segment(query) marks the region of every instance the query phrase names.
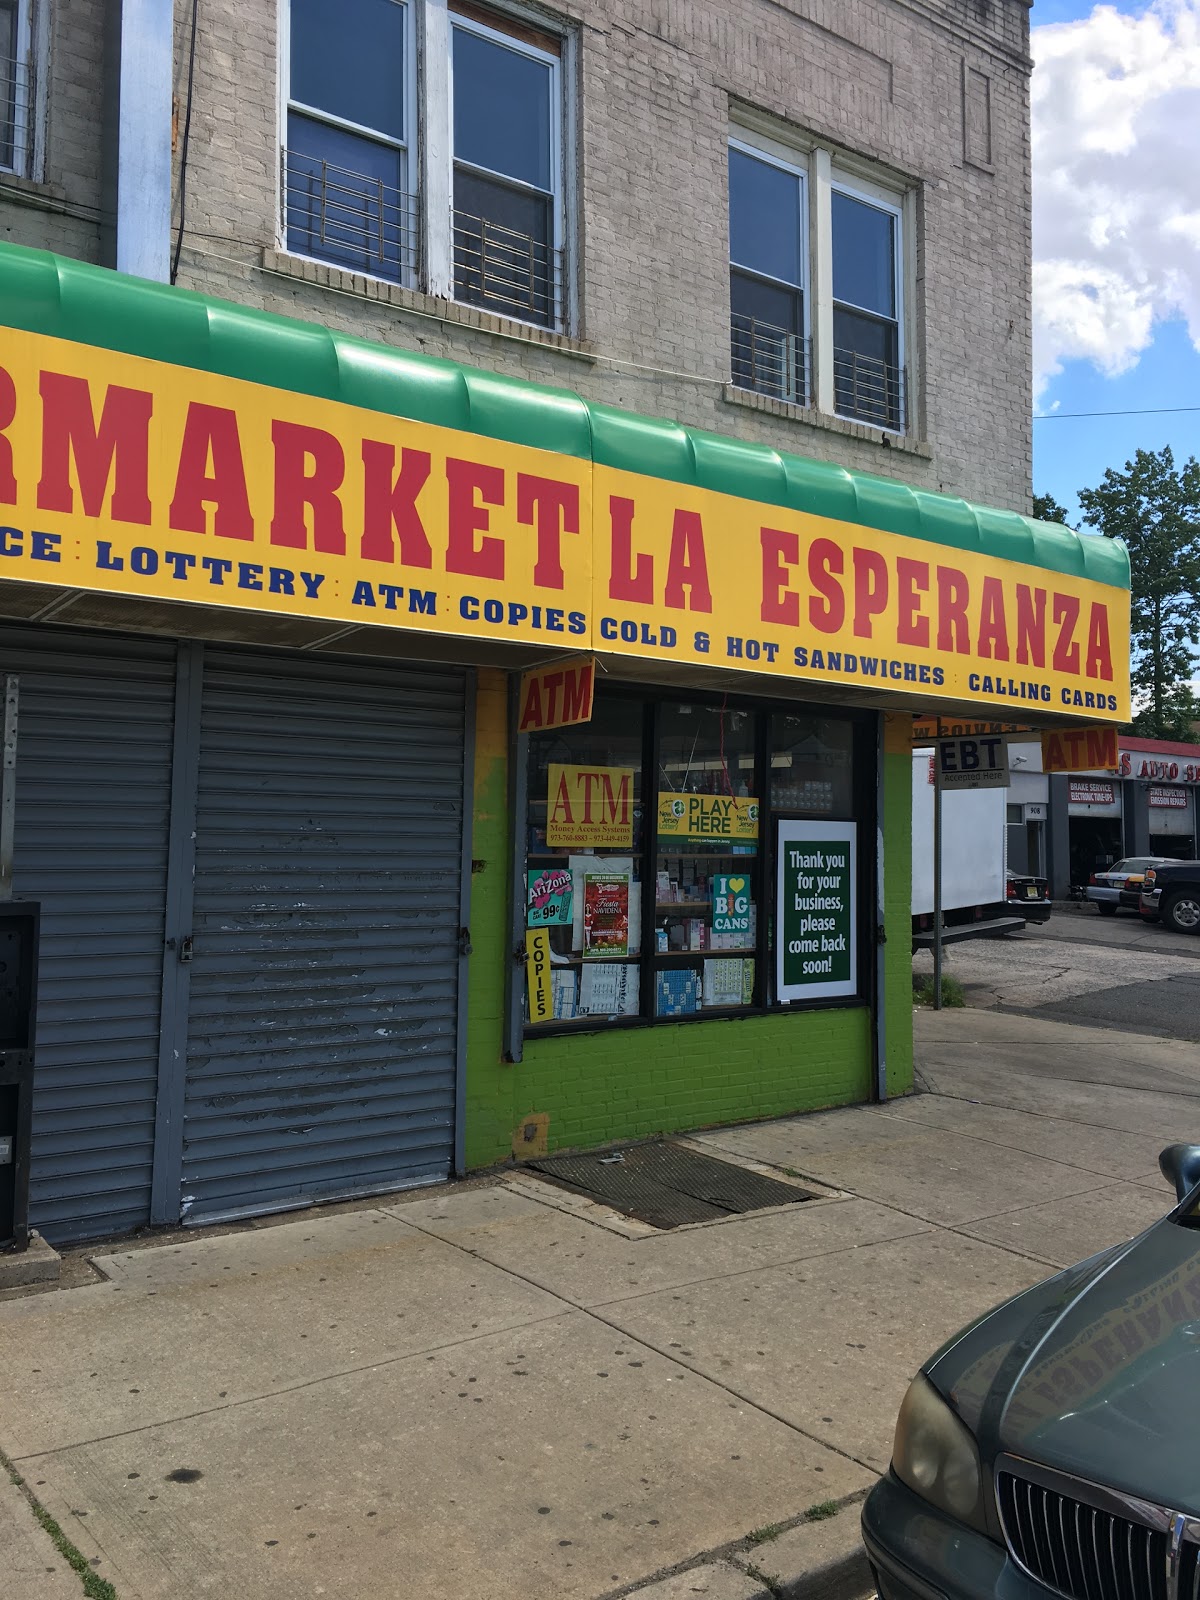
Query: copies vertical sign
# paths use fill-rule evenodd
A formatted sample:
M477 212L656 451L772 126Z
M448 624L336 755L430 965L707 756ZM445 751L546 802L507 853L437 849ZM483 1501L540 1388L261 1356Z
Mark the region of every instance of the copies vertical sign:
M776 997L781 1002L852 996L857 993L856 824L851 821L822 822L787 820L777 825Z
M554 1016L549 934L546 927L526 931L526 955L529 1019L533 1024L551 1021Z

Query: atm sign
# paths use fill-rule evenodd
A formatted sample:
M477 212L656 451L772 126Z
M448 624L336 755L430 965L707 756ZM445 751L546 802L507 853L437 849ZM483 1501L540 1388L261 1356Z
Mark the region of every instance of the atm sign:
M589 721L592 714L596 660L591 656L579 656L525 673L521 677L518 729L521 733L539 732Z

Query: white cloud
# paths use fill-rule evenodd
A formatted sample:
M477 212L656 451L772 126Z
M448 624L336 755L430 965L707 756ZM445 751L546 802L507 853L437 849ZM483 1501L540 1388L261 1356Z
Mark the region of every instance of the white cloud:
M1109 377L1130 369L1151 341L1155 321L1182 317L1200 351L1200 0L1156 0L1134 16L1101 4L1085 19L1033 29L1034 336L1035 388L1039 393L1067 360L1088 359Z

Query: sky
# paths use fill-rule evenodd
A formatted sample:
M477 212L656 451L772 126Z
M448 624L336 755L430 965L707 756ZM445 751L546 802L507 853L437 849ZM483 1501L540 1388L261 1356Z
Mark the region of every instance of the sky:
M1200 453L1200 0L1035 0L1032 13L1033 216L1035 416L1034 429L1034 488L1054 495L1076 524L1078 488L1099 485L1107 466L1120 470L1137 449L1173 448L1177 462ZM1161 414L1073 417L1074 412L1132 412Z

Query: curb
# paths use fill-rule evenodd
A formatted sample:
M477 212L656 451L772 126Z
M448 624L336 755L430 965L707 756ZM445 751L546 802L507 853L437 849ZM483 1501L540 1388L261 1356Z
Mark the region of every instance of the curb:
M815 1518L810 1512L786 1525L760 1531L700 1558L696 1562L623 1593L625 1600L691 1600L698 1596L708 1600L866 1600L876 1589L860 1534L859 1509L864 1495L860 1492Z
M30 1230L28 1249L20 1252L8 1250L0 1252L0 1291L17 1288L57 1282L60 1274L61 1257L35 1230Z

